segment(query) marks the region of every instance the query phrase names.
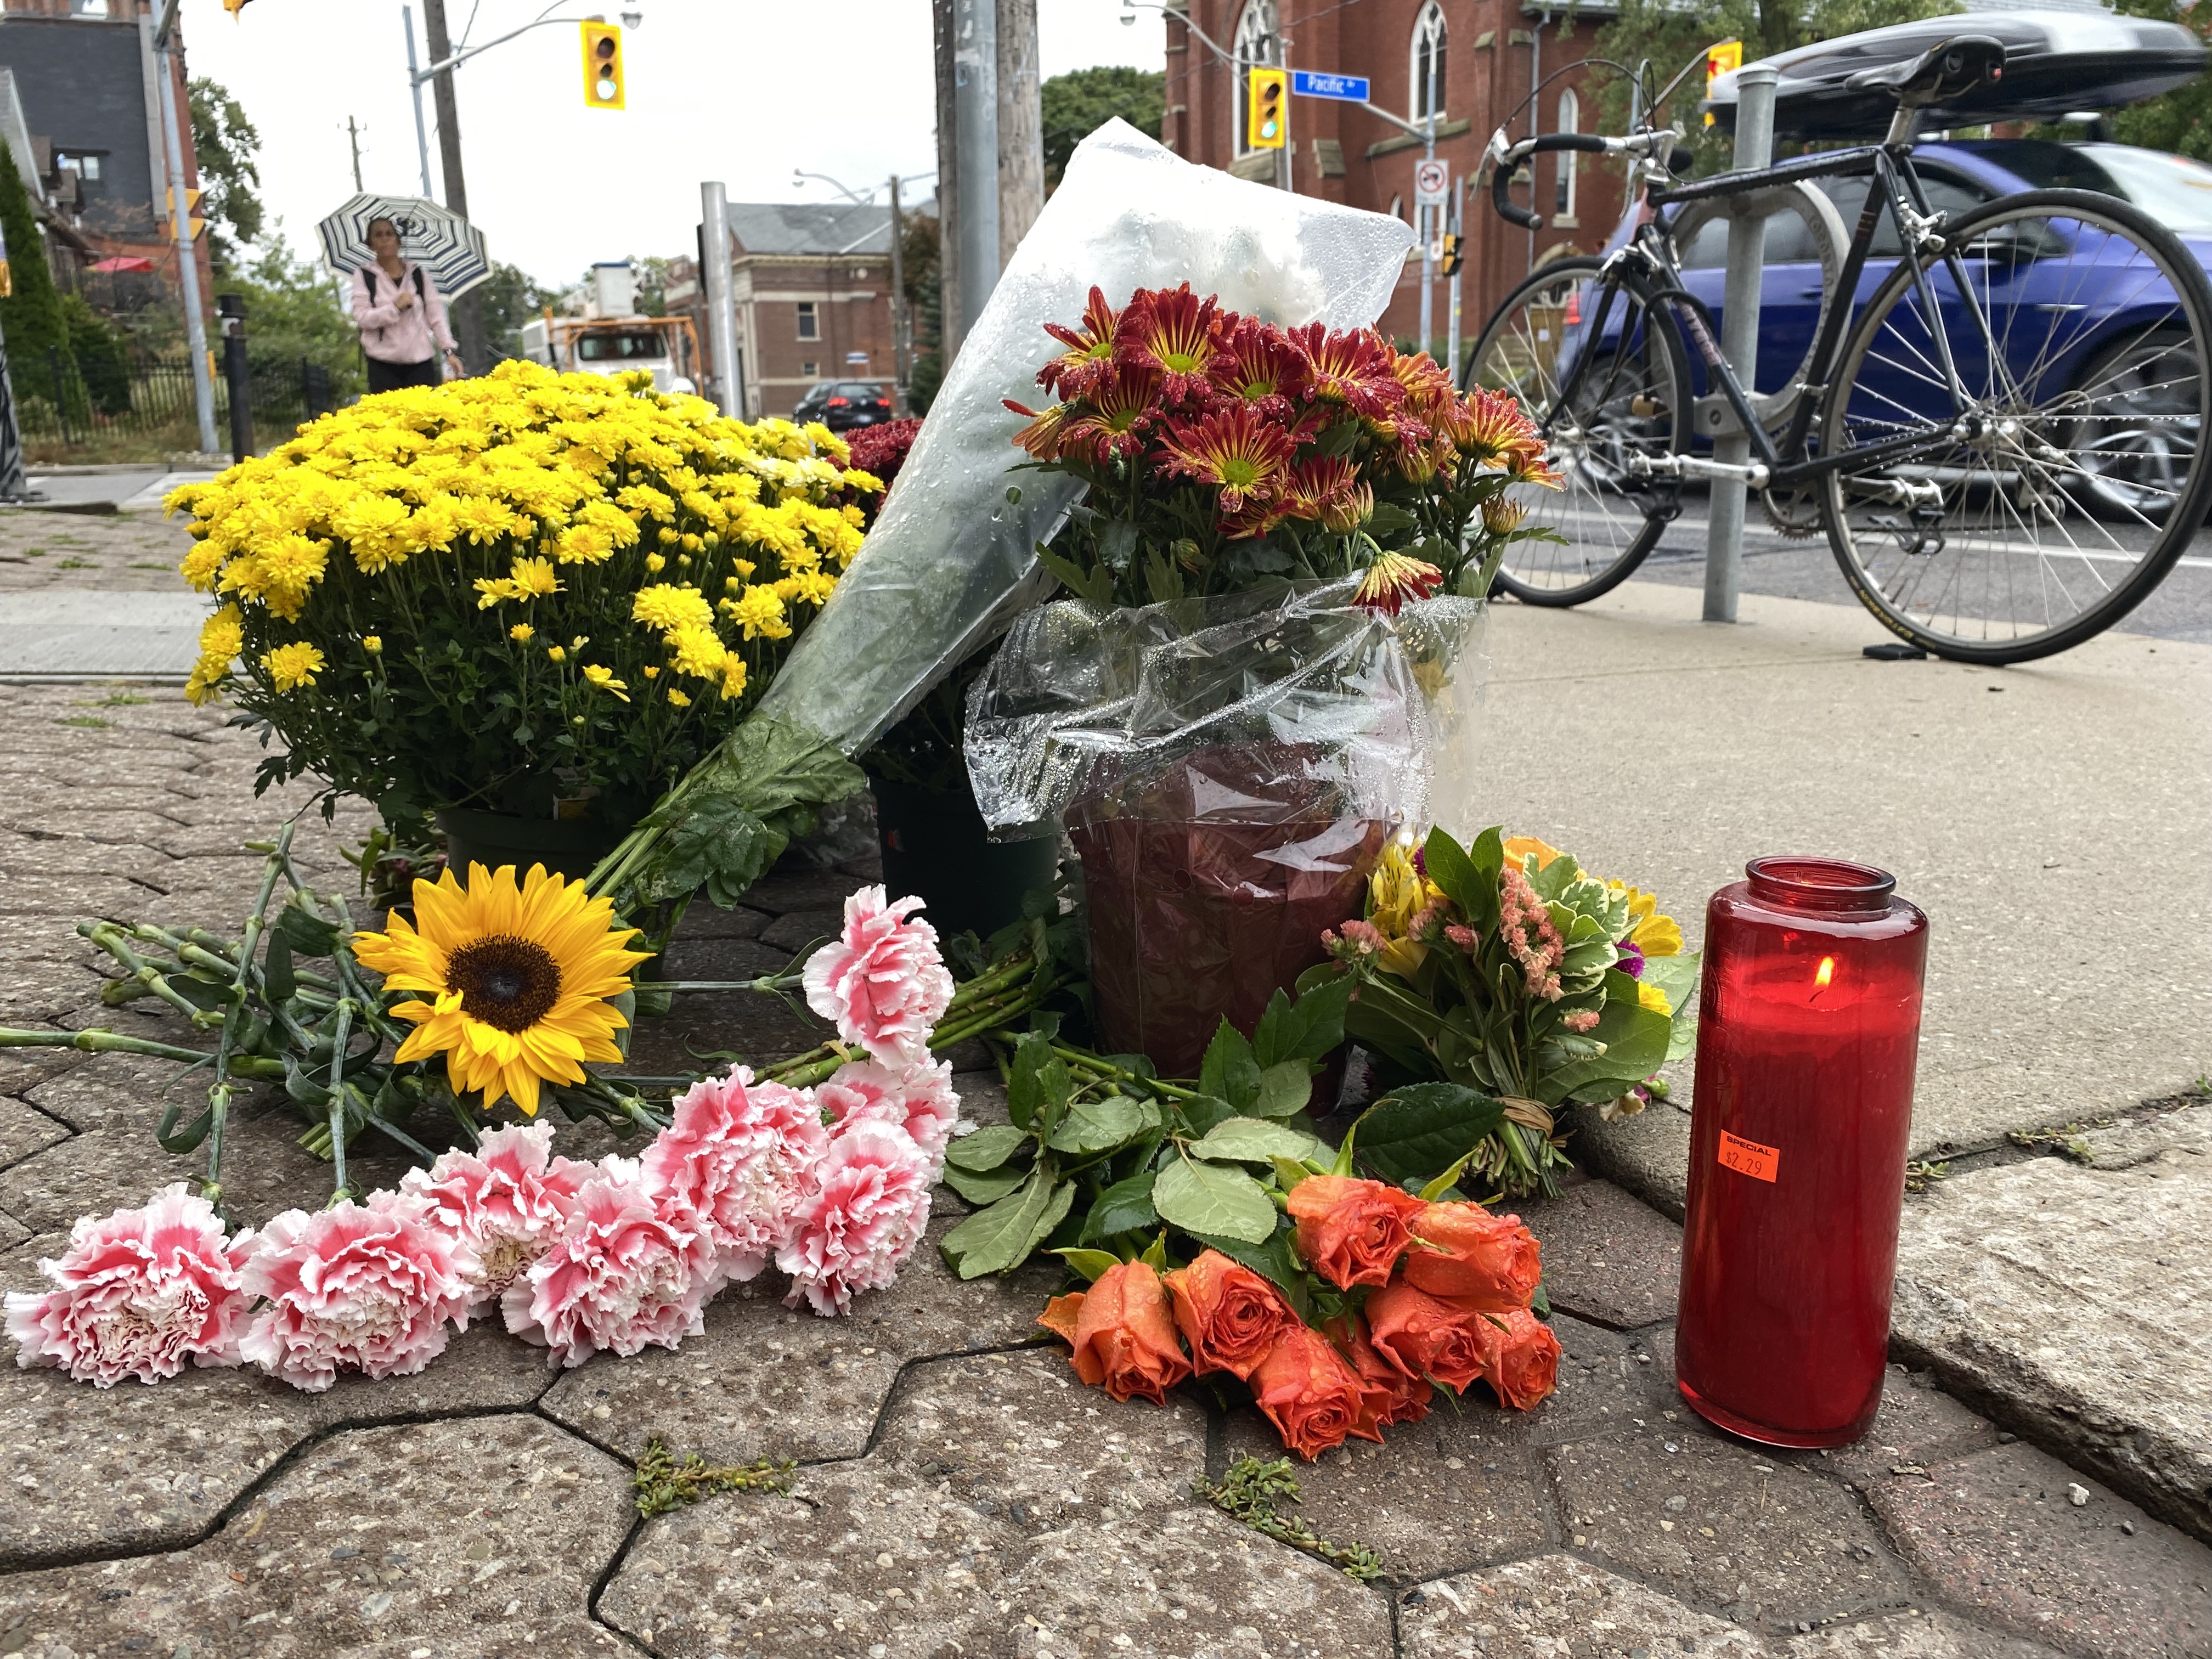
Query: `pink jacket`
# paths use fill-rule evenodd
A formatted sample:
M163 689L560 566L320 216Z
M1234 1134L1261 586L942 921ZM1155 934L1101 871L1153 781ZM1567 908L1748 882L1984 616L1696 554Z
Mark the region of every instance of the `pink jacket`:
M404 262L398 286L374 263L356 271L353 282L352 312L362 333L363 349L368 356L387 362L410 364L421 362L456 348L443 300L429 274L410 262ZM404 311L394 303L402 287L414 298L417 272L421 278L421 298Z

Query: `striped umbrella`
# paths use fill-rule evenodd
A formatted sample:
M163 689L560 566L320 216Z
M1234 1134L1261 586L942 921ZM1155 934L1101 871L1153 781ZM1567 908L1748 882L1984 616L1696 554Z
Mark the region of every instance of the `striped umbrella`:
M335 275L348 278L375 258L368 241L368 225L378 218L392 219L399 232L403 257L422 266L440 292L450 300L488 279L491 270L481 230L437 203L416 198L364 193L353 197L338 210L319 222L318 231L325 264Z

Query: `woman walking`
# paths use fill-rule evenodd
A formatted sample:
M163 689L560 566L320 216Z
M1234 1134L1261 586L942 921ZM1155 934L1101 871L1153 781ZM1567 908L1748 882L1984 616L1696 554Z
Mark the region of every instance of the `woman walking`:
M381 217L370 221L367 237L375 258L356 272L351 304L368 361L368 391L374 393L410 386L437 386L441 380L435 349L441 349L447 370L456 379L465 373L448 322L445 302L426 270L400 256L400 236L392 219Z

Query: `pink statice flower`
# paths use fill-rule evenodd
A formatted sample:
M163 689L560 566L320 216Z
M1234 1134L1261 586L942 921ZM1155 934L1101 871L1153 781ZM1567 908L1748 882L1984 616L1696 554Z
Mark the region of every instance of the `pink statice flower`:
M1389 942L1372 924L1364 921L1353 920L1344 921L1337 931L1324 930L1321 937L1322 943L1329 956L1337 960L1355 964L1378 957Z
M859 1121L879 1121L903 1129L929 1158L933 1183L941 1173L944 1153L950 1140L961 1128L959 1097L952 1087L951 1063L942 1061L897 1070L872 1060L848 1063L817 1090L817 1098L836 1135Z
M1528 994L1557 1002L1564 994L1559 971L1566 949L1546 905L1522 870L1508 862L1500 876L1501 920L1500 931L1509 953L1522 966Z
M1600 1010L1585 1008L1569 1012L1562 1016L1562 1024L1568 1031L1577 1034L1584 1034L1595 1029L1600 1022Z
M847 898L842 935L813 953L802 971L808 1004L817 1013L834 1023L842 1041L859 1044L884 1065L901 1068L928 1061L928 1037L953 996L953 981L942 962L933 927L910 915L923 902L912 896L891 903L881 885L863 888Z
M479 1262L472 1281L474 1301L479 1304L497 1296L559 1237L581 1186L596 1174L593 1165L551 1155L551 1123L499 1127L483 1134L475 1152L456 1148L441 1154L428 1170L410 1170L402 1177L400 1191L424 1200L432 1222L471 1245Z
M551 1249L507 1287L501 1304L507 1329L549 1349L549 1363L570 1369L603 1348L626 1358L653 1344L672 1349L703 1330L702 1307L712 1291L714 1259L706 1227L679 1204L656 1203L641 1176L638 1162L610 1154L579 1193L565 1231Z
M791 1236L777 1253L777 1264L793 1280L786 1305L797 1306L802 1297L825 1317L843 1312L855 1291L887 1287L923 1236L930 1213L931 1188L928 1158L905 1131L879 1121L864 1119L834 1137L818 1170L819 1188L799 1209Z
M713 1289L757 1277L788 1231L792 1213L812 1188L813 1170L829 1141L821 1108L812 1092L755 1079L749 1068L739 1066L723 1077L699 1082L676 1103L673 1118L641 1159L645 1191L665 1214L687 1213L704 1233L714 1262Z
M54 1288L40 1293L10 1292L5 1298L5 1323L22 1367L59 1366L74 1380L107 1388L131 1376L148 1383L178 1375L187 1359L204 1367L238 1364L238 1326L250 1300L243 1287L244 1270L258 1242L250 1231L228 1238L211 1206L179 1182L161 1188L143 1209L119 1209L105 1218L81 1218L73 1226L69 1247L58 1260L41 1259L38 1267Z
M472 1244L434 1224L422 1199L380 1190L361 1205L349 1200L317 1213L288 1211L267 1224L244 1279L247 1293L266 1298L240 1340L244 1359L307 1392L326 1390L340 1370L358 1370L374 1378L416 1373L446 1349L449 1324L465 1328L480 1269Z

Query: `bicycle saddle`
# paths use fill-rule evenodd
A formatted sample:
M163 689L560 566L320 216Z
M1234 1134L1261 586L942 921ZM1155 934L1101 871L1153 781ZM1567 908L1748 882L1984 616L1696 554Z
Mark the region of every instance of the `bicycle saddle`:
M1850 76L1844 84L1852 90L1893 92L1900 108L1915 109L1954 100L1985 82L2001 80L2008 52L2003 43L1984 33L1954 36L1902 63L1864 70Z

